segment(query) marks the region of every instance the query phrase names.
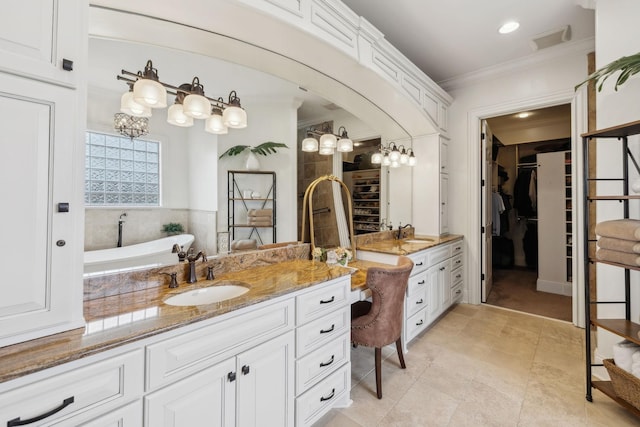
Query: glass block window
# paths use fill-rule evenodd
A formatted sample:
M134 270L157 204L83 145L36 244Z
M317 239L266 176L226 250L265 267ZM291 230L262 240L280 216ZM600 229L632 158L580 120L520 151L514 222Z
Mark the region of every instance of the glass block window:
M140 139L134 139L113 135L94 132L86 132L85 171L85 204L91 206L160 206L159 142Z

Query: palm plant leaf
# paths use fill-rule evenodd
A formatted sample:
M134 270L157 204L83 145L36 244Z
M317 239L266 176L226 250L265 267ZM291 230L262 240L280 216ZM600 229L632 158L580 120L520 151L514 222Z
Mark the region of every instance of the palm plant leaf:
M640 52L636 53L636 54L619 58L599 69L590 75L581 83L575 86L576 91L581 86L592 80L598 83L598 91L601 91L604 83L610 76L619 71L621 71L617 78L614 88L617 92L619 86L623 84L632 76L639 72L640 72Z
M277 152L276 148L288 148L286 144L282 143L278 143L269 141L261 144L251 149L253 153L265 156L269 154L275 153Z
M246 149L251 147L248 145L238 145L231 147L219 156L219 158L221 158L225 156L233 156L237 155L241 153Z

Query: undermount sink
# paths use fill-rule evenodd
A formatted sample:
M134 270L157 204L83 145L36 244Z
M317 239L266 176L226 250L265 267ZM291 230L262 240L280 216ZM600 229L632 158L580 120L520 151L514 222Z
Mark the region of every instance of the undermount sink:
M407 243L426 243L433 242L433 239L423 238L419 239L408 239L404 240L406 244Z
M249 288L245 286L234 284L221 284L187 291L170 297L163 301L166 304L176 306L190 306L210 304L227 300L240 296L249 291Z

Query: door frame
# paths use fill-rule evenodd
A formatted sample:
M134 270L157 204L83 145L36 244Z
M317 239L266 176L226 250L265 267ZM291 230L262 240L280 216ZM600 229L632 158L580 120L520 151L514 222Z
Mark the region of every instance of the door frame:
M572 164L573 196L573 255L573 323L583 327L584 311L584 283L581 264L576 261L582 259L582 249L578 242L582 241L581 180L578 174L582 167L582 145L579 135L587 130L587 99L585 90L575 92L570 89L545 96L525 99L479 108L468 112L467 132L468 172L468 182L470 205L475 213L468 216L468 226L469 234L466 238L470 249L466 262L468 266L468 301L472 304L481 304L481 276L482 268L480 259L482 239L481 232L481 160L481 120L493 117L517 112L522 110L543 108L566 103L571 103Z

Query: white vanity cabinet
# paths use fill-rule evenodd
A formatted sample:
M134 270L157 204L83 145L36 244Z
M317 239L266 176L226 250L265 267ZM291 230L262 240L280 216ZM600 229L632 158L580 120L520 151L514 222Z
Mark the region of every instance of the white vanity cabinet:
M350 355L350 277L344 277L329 282L322 287L303 293L296 298L297 314L296 343L296 399L295 406L297 427L309 427L332 408L338 406L347 406L350 402L350 382L351 378Z
M18 2L4 9L0 19L0 125L4 133L0 147L0 180L5 184L0 192L5 207L0 214L0 222L12 225L6 228L4 238L9 243L0 250L0 258L10 261L11 268L6 268L0 289L3 295L0 305L0 347L66 330L84 326L82 315L82 278L83 188L82 181L83 155L81 135L85 91L79 82L78 71L86 62L82 47L86 45L86 4L80 0L58 1L35 0L27 2ZM64 59L74 62L73 66Z
M404 309L403 344L407 351L407 344L422 332L453 304L461 301L463 296L463 242L461 238L460 239L407 255L415 262L408 283ZM361 250L357 251L358 259L391 264L396 264L398 257L393 255Z
M448 153L449 139L440 134L433 134L414 138L413 145L414 152L420 163L418 167L412 169L413 177L412 223L418 233L439 236L449 234L448 192L449 174L449 164Z
M7 426L29 425L40 426L62 426L93 425L100 426L112 419L115 411L121 411L120 418L132 421L141 420L141 414L136 418L132 418L132 414L120 408L125 405L140 401L143 391L144 360L141 348L119 353L112 352L83 359L43 371L5 383L0 383L0 425ZM135 426L140 424L135 422L127 425Z

